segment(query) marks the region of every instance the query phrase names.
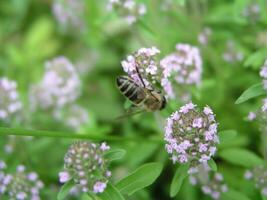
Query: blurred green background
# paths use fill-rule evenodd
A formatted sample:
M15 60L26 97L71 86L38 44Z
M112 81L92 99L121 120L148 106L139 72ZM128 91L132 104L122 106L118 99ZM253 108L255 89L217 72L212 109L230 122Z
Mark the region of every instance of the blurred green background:
M147 113L118 121L114 119L125 112L124 105L125 99L119 92L115 83L116 77L124 73L120 63L127 55L142 47L148 47L155 46L161 50L160 59L174 51L176 43L187 43L199 47L203 60L203 70L202 83L199 88L192 88L193 102L201 106L209 105L216 114L216 118L219 123L219 130L233 129L238 132L238 136L226 145L247 148L262 156L262 145L257 124L247 122L245 119L249 111L257 109L261 104L261 98L254 99L239 105L235 105L235 101L245 89L252 85L260 82L259 71L267 55L267 3L263 0L188 0L184 2L180 0L152 0L142 1L147 7L147 13L137 22L130 26L114 11L107 12L108 1L84 0L82 10L75 10L83 23L83 28L74 27L70 24L62 26L56 18L52 10L54 2L50 0L1 0L0 5L0 75L16 81L20 97L23 103L23 110L19 118L0 122L1 126L57 131L76 132L83 134L102 134L126 137L143 137L142 142L131 141L109 142L112 147L124 148L127 152L126 156L121 160L112 164L113 178L115 182L125 174L135 169L143 163L150 161L159 161L165 164L163 172L157 181L150 187L127 198L133 200L165 200L170 199L168 193L170 184L175 168L170 161L162 143L155 143L145 139L151 136L163 139L164 132L158 122L164 119L181 106L178 102L173 101L167 110L157 114ZM38 110L34 112L30 110L29 92L32 85L36 84L41 80L45 70L45 62L59 56L64 56L69 59L78 70L82 85L81 95L75 102L87 111L90 121L77 130L70 129L63 121L54 120L51 110ZM27 139L20 137L0 137L0 158L8 163L10 170L20 163L38 172L45 185L42 195L43 199L55 199L60 186L57 175L63 165L63 156L73 139L35 138ZM260 199L259 191L250 183L243 179L244 168L231 165L220 158L215 158L220 170L224 174L226 184L244 193L252 199ZM185 182L181 192L175 199L191 200L204 199L210 199L201 193L200 189ZM205 27L209 27L212 31L207 44L200 44L198 37ZM260 12L245 15L244 11L252 4L259 4ZM238 53L242 54L242 60L226 61L223 57L226 52L234 56ZM13 151L8 153L4 150L7 145L12 146ZM234 45L229 48L229 41Z

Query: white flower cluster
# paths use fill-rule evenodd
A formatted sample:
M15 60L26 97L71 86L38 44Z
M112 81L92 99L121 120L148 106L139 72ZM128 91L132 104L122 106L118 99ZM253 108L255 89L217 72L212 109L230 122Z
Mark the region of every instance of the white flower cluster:
M190 168L189 173L190 174L189 179L191 184L193 185L197 185L201 186L201 189L204 194L208 195L213 199L215 200L220 199L222 193L227 192L228 188L226 184L224 183L223 176L222 174L217 172L213 172L207 164L201 164L196 167L192 168Z
M107 170L107 166L108 162L104 157L104 152L108 151L111 148L105 143L98 145L93 143L85 142L75 142L69 149L64 159L65 167L64 165L64 170L59 173L59 182L64 183L72 179L76 182L75 189L83 192L87 192L102 193L105 189L107 185L108 180L111 175L111 172Z
M225 52L223 54L223 58L226 62L231 63L239 62L243 60L244 56L243 53L237 50L234 42L230 40L230 41L227 42L227 44Z
M73 104L64 109L56 110L55 109L54 116L57 120L62 121L69 127L75 130L78 130L79 128L87 123L88 123L89 119L88 112L82 107L76 104Z
M130 25L134 23L142 16L146 13L146 8L145 4L136 3L136 1L134 0L109 0L108 7L109 10L113 9L117 11L117 13L125 19Z
M135 82L141 86L145 85L146 87L150 87L152 82L152 84L154 84L158 81L159 73L159 69L157 63L155 59L155 56L161 52L155 47L150 47L152 48L142 48L140 49L132 55L127 56L126 60L124 60L121 62L123 69ZM141 75L141 79L140 80L139 74Z
M30 99L33 110L37 108L35 107L39 107L43 109L56 108L60 108L66 105L75 101L80 95L81 83L77 73L73 65L67 58L63 57L57 57L52 60L47 62L45 66L46 70L42 80L38 85L32 87L30 93Z
M173 81L181 85L190 85L194 84L199 85L201 81L202 69L202 61L199 50L198 48L187 44L176 44L176 52L173 53L165 57L160 61L160 65L162 69L162 75L161 84L168 98L175 99L175 93Z
M215 154L216 150L216 146L219 142L217 131L217 124L215 120L215 116L212 110L207 105L201 112L197 110L196 105L188 103L172 114L167 120L167 124L165 128L165 135L164 139L167 143L165 147L167 151L171 156L173 163L179 162L180 163L189 163L193 166L196 166L200 163L206 163Z
M267 60L265 60L264 64L261 69L260 74L260 75L263 79L263 85L264 89L266 89L267 91Z
M255 184L256 188L260 189L262 195L267 196L267 170L265 166L262 165L254 167L252 170L247 170L244 175L245 179L249 180L253 180Z
M3 77L1 78L0 79L0 120L9 120L11 116L21 110L22 106L22 104L20 100L19 99L19 95L17 91L17 86L16 82L8 79L9 78Z
M7 197L7 199L12 200L29 200L27 199L36 200L40 200L40 189L42 189L44 185L43 184L39 179L37 173L33 172L31 172L27 173L24 166L22 165L17 166L17 168L16 173L12 174L10 174L4 173L4 169L7 167L5 163L4 162L0 160L0 199Z
M54 0L52 10L54 15L59 23L60 24L64 27L72 27L82 29L85 27L84 22L82 18L82 13L84 13L85 5L83 0Z

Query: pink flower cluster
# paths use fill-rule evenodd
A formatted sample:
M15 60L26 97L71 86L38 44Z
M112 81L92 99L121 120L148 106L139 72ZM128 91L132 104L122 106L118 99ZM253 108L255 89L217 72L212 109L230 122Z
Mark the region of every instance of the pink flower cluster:
M224 183L223 176L221 173L216 172L212 172L210 168L206 163L203 164L199 165L196 167L190 168L189 173L190 174L189 179L191 184L193 185L197 185L201 186L201 189L204 194L208 195L213 199L215 200L220 199L221 193L227 192L228 188L226 184Z
M217 132L217 124L215 120L215 116L212 110L207 106L200 112L193 103L188 103L175 112L167 119L167 123L165 128L165 132L166 150L171 156L173 163L179 162L180 163L186 163L190 162L191 166L195 166L201 163L206 163L215 154L216 150L216 144L219 143Z
M180 84L176 86L183 85L193 85L191 84L199 85L201 81L202 69L202 61L199 50L198 48L187 44L176 44L176 52L173 53L165 57L160 61L160 65L162 69L162 73L161 84L168 98L174 99L176 95L173 82Z
M198 40L201 45L207 45L209 41L210 37L212 33L212 32L211 28L207 27L206 27L199 33L198 38Z
M54 0L52 10L54 15L56 19L59 23L61 25L65 28L69 27L82 29L85 27L84 22L82 18L82 15L85 11L85 5L83 0Z
M253 181L255 184L256 188L260 189L262 195L267 196L267 170L265 166L262 165L254 167L252 170L246 170L246 171L244 175L245 179L249 180L253 180Z
M34 200L40 200L40 189L42 189L44 185L43 184L39 179L37 173L33 172L26 173L25 167L22 165L17 166L17 168L16 173L12 174L8 174L4 173L4 169L8 168L7 167L6 164L2 161L0 159L0 199L7 197L7 199L12 199L25 200L29 199Z
M266 89L267 91L267 59L261 69L260 74L260 75L263 79L263 85L264 89Z
M151 87L150 83L154 84L158 81L159 71L156 60L155 61L155 56L161 52L155 47L150 47L152 48L142 48L140 49L132 55L127 56L127 58L121 62L123 69L135 82L141 86L143 86L143 84L147 87ZM138 74L138 71L141 76L142 80L140 78ZM144 83L142 81L143 79Z
M61 56L53 59L53 60L47 62L45 66L46 70L42 80L38 85L32 87L30 93L30 99L33 109L36 109L37 106L43 109L49 109L47 108L57 107L61 108L67 104L74 102L80 95L81 83L77 72L71 62L66 58Z
M145 4L138 3L134 0L109 0L108 6L107 6L109 11L113 9L117 11L117 13L121 15L127 22L130 25L134 23L142 16L146 13L146 8Z
M244 56L242 52L238 51L235 44L232 40L228 40L230 41L227 41L227 45L224 53L223 54L223 58L226 62L231 63L239 62L243 60Z
M21 110L22 106L22 104L20 100L19 99L19 95L17 91L17 86L16 82L8 79L9 78L4 77L2 78L0 78L0 120L9 120L11 116Z
M64 170L59 173L59 182L64 183L72 179L73 179L76 184L74 188L84 192L90 191L96 193L102 193L107 185L108 179L111 175L111 172L107 170L107 166L108 162L104 157L104 152L108 151L111 148L105 143L98 145L93 143L85 142L80 142L80 141L73 144L69 149L64 159Z

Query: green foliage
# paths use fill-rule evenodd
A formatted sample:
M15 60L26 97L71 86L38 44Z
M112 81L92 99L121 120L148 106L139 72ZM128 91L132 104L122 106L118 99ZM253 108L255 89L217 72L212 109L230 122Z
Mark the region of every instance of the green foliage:
M259 84L256 84L250 87L242 93L240 97L237 99L235 103L238 104L242 103L250 99L257 97L261 95L266 94L266 92L263 88L262 83L257 83Z
M135 192L144 188L150 185L157 179L161 172L163 167L161 163L148 163L144 165L143 165L137 169L129 175L121 180L116 184L116 186L119 190L121 193L131 195L135 193Z
M117 188L114 186L110 184L108 184L108 185L104 192L99 195L100 199L103 200L115 200L113 199L120 200L124 200L124 198Z
M182 164L184 165L180 165L177 169L171 183L170 190L170 195L171 197L175 197L179 191L183 183L184 179L188 176L188 172L189 166L188 164Z
M229 148L227 149L222 150L219 152L219 156L226 161L232 164L244 167L250 168L254 167L263 163L263 160L257 155L251 151L245 149L239 148Z
M262 99L267 94L262 85L262 79L258 74L267 56L267 11L266 0L222 0L218 1L200 0L165 0L159 1L135 0L145 4L148 12L132 25L128 25L122 17L123 12L107 11L107 1L84 0L84 13L79 11L74 16L80 16L83 22L83 27L60 24L54 13L53 7L55 0L36 1L32 0L0 1L0 76L16 81L19 97L23 104L22 112L17 114L7 121L0 119L0 160L4 160L8 165L8 172L15 171L17 165L22 164L32 171L36 171L45 185L41 193L41 199L118 200L122 199L139 200L169 199L170 198L187 200L210 199L200 192L200 187L191 185L187 177L188 165L173 165L164 146L164 128L167 118L183 104L179 94L174 100L168 99L166 109L156 113L144 113L116 120L119 116L123 116L132 105L131 101L125 99L118 90L115 78L126 73L121 69L121 61L131 53L143 47L156 46L161 52L157 58L157 62L174 51L176 43L185 43L199 47L203 62L202 78L200 85L187 85L184 90L177 82L177 91L184 91L191 94L192 102L200 106L209 105L215 113L219 131L219 141L217 154L208 163L212 170L223 174L229 191L221 195L221 200L254 200L267 199L259 194L260 189L254 188L254 183L246 184L243 175L244 171L265 162L266 142L259 129L262 123L249 122L244 119L250 111L257 111L261 106ZM89 122L76 129L70 128L66 118L59 122L55 117L54 108L33 110L30 95L30 89L42 80L46 62L58 56L64 56L70 60L78 71L81 82L81 95L74 103L82 106L89 115ZM63 157L69 146L76 140L87 140L95 142L106 142L112 147L104 156L110 161L110 169L112 176L104 193L97 195L90 193L71 196L69 192L74 183L70 181L62 186L58 185L58 173L63 167ZM233 43L232 53L242 53L242 59L230 62L224 59L229 41ZM260 9L258 15L245 16L245 11L252 4L258 4ZM206 27L212 29L206 44L199 42L199 36ZM4 97L0 91L0 100ZM64 18L64 14L59 15Z
M68 195L70 191L75 184L73 180L69 180L71 181L66 182L61 188L58 194L57 195L57 200L62 200L66 199L66 198Z

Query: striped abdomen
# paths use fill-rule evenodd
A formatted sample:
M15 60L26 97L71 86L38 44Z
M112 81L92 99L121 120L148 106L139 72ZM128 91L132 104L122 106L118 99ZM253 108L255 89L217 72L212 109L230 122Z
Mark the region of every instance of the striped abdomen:
M144 89L135 83L130 77L126 76L119 76L117 79L117 85L122 94L136 105L137 105L141 104L144 100L146 96Z

